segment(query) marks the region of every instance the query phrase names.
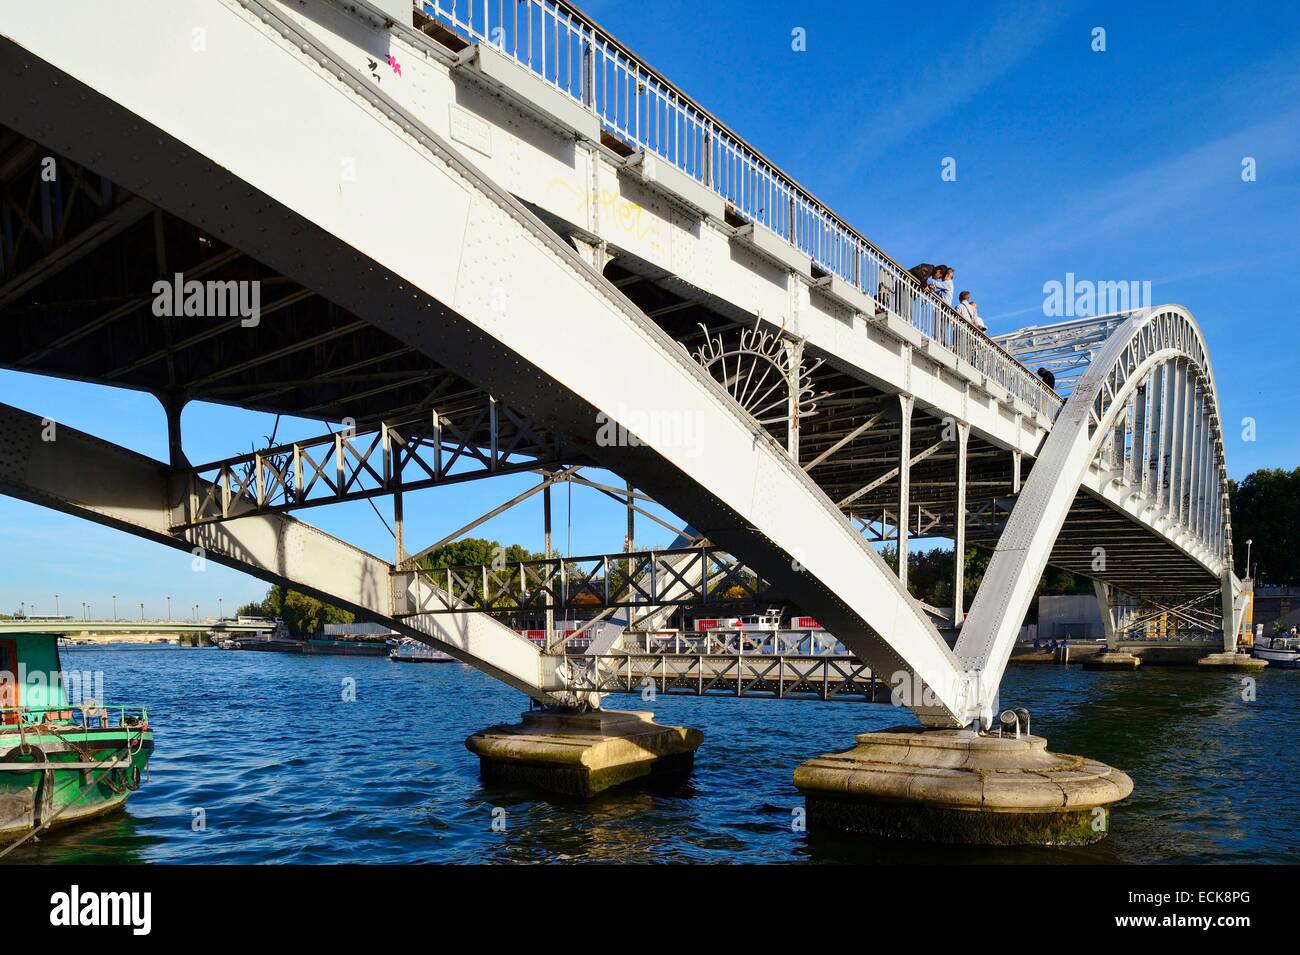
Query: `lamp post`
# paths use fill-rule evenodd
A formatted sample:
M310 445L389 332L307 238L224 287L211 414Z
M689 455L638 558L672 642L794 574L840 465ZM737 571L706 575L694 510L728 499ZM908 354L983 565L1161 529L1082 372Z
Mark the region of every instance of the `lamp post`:
M140 604L141 622L143 623L145 618L144 613L144 605L142 601Z
M59 615L59 595L55 593L54 597L55 605L55 616L58 617Z
M1246 577L1251 579L1251 565L1250 561L1251 547L1253 543L1253 539L1247 539L1246 543L1247 545L1247 550L1245 568Z
M116 603L117 595L112 595L113 619L114 622L117 622L117 614Z
M223 598L219 597L218 600L219 607L218 624L220 624L224 618L223 603Z
M172 619L171 602L172 597L168 596L166 597L167 607L167 621L170 623Z

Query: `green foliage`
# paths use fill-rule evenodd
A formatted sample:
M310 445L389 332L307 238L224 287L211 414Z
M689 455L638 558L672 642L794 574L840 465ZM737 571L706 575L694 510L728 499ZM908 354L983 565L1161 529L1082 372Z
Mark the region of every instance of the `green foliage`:
M244 605L237 612L241 615L283 619L291 634L300 638L319 633L325 624L343 624L355 622L355 614L281 585L273 585L263 602Z
M1290 471L1282 469L1259 469L1240 482L1230 481L1229 486L1234 554L1239 572L1250 572L1245 566L1247 540L1253 540L1250 559L1253 565L1257 565L1260 582L1281 585L1300 585L1300 467Z
M953 599L954 549L935 548L927 551L909 551L908 589L917 598L939 608L949 608ZM1093 593L1091 581L1048 566L1036 591L1036 596ZM991 557L991 552L982 548L968 546L965 559L963 593L967 610L979 588ZM893 567L897 568L897 547L887 544L881 551L881 556Z
M419 565L426 569L483 565L502 567L509 564L543 558L543 554L531 552L517 543L503 547L499 542L478 538L462 538L432 551L420 559Z
M504 546L497 541L480 538L462 538L432 551L418 560L418 566L427 570L485 565L492 569L503 571L520 562L543 559L544 554L531 552L519 544ZM511 599L498 599L492 603L495 608L507 609L516 605ZM481 584L478 588L480 601L485 600L487 595Z

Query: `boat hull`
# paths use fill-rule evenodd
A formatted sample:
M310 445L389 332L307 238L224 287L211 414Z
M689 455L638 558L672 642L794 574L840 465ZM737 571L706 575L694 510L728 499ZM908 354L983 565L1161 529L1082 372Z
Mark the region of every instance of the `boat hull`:
M307 640L304 646L303 652L309 655L339 655L380 657L389 655L391 647L385 642L339 641L319 640Z
M127 727L84 728L80 726L57 726L54 731L44 727L28 727L21 735L16 728L0 727L0 764L32 763L32 770L8 769L0 771L0 838L20 836L40 827L57 828L120 810L139 785L153 750L153 734L149 729ZM104 767L86 766L101 762Z
M1283 668L1300 669L1300 650L1286 649L1274 649L1256 646L1252 651L1252 656L1258 659L1266 660L1271 668Z

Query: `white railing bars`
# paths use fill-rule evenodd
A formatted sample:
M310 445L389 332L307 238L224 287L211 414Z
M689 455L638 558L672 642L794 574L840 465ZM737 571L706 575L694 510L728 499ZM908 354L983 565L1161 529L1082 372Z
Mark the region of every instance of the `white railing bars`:
M762 225L808 255L819 268L844 280L1034 408L1053 418L1063 400L1034 373L921 287L904 268L831 211L743 139L577 9L557 0L413 0L415 8L475 41L493 46L593 112L608 132L633 147L671 163L725 199L739 218Z

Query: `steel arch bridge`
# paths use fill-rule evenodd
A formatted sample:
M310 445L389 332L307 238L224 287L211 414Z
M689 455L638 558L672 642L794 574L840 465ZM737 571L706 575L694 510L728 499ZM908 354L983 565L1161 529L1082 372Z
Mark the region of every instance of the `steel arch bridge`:
M1142 309L1079 327L1030 329L995 343L918 289L902 268L735 133L574 8L551 0L520 2L523 20L497 17L494 6L347 0L123 0L108 16L100 4L0 4L0 164L2 367L152 392L167 412L170 458L162 463L10 406L0 409L0 490L299 588L432 643L545 703L590 704L593 684L584 668L528 642L453 586L419 571L403 539L404 496L452 483L536 471L539 492L576 480L625 501L631 519L651 499L689 524L677 546L714 548L830 629L875 674L908 674L931 691L912 708L927 725L987 725L1004 666L1036 583L1049 563L1094 578L1104 599L1116 591L1175 611L1215 592L1228 648L1238 627L1221 420L1206 344L1190 313L1177 305ZM184 456L181 409L195 399L337 423L318 437L195 466ZM956 541L953 624L963 624L962 560L967 542L995 552L954 649L906 586L908 542L930 535ZM674 551L642 560L614 630L673 605L709 579L708 561ZM311 506L391 497L398 540L392 561L363 551L294 517ZM263 298L258 318L185 306L190 281L210 296L256 282ZM1071 353L1078 375L1064 400L1016 357ZM176 277L175 310L159 315L156 283ZM595 465L627 484L614 489L577 473ZM874 549L881 540L898 545L898 573Z

